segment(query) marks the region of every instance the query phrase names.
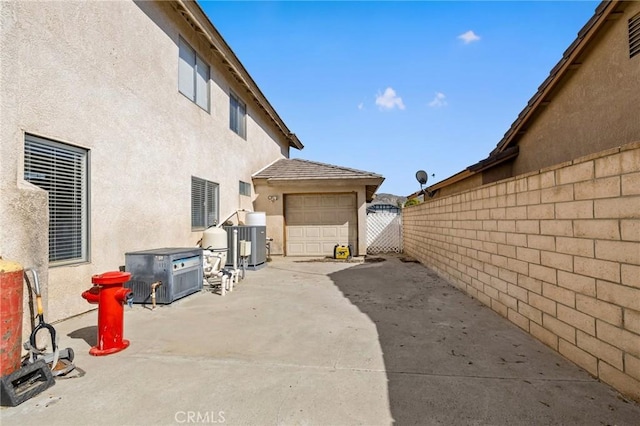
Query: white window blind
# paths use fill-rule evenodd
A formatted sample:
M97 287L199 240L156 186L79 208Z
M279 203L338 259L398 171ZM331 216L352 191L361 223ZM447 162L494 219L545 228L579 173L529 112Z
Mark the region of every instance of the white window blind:
M217 224L219 217L219 184L195 177L192 177L191 185L192 219L192 230L197 230L204 229Z
M179 91L202 108L209 111L209 94L208 85L210 77L210 67L185 41L179 38L179 64L178 69Z
M194 50L180 39L179 50L179 91L191 100L195 100L194 70L196 59L196 55Z
M200 57L196 56L196 97L195 101L197 105L198 105L205 110L209 111L208 85L209 77L209 66L205 63L204 63Z
M246 139L246 105L233 94L230 94L230 128L236 133L240 136Z
M64 264L88 261L88 179L87 150L28 135L25 140L24 179L48 192L49 204L49 261L53 264Z

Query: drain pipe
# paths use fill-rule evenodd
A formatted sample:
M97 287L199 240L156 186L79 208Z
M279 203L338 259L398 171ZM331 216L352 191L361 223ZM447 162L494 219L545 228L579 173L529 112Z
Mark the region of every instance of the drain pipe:
M152 306L152 310L155 310L156 306L156 288L162 285L162 281L158 281L151 284L151 292Z

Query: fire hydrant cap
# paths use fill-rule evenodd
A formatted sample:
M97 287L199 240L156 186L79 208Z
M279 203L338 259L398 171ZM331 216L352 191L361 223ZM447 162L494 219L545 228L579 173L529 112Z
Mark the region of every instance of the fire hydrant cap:
M92 283L100 285L117 284L121 284L130 280L131 274L130 272L111 271L92 276Z

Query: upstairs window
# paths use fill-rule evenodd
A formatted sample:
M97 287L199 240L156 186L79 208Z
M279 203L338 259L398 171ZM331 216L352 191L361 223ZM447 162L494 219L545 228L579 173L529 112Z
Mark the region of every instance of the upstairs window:
M85 262L89 260L88 237L89 222L88 217L88 151L83 149L45 139L30 135L26 135L25 140L24 179L46 191L49 199L49 261L52 266Z
M230 95L230 129L236 133L242 138L246 139L246 105L235 95L232 92Z
M640 14L639 14L629 19L628 23L629 37L629 46L630 58L632 58L640 53Z
M203 109L209 112L209 92L210 66L180 37L179 42L179 91L184 95Z
M217 224L219 219L219 184L195 177L192 177L191 186L191 205L192 203L191 215L192 231L202 230Z
M239 181L239 194L245 196L251 196L251 184L247 183L248 182Z

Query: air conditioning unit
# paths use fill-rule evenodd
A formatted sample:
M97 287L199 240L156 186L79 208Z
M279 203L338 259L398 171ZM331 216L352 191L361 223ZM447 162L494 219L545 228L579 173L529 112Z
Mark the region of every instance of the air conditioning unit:
M248 268L254 270L260 269L266 265L266 226L226 226L223 228L227 231L228 243L228 253L226 267L233 266L233 257L236 256L238 266L242 265L241 264L240 258L241 250L249 252L247 264ZM233 253L233 231L238 230L238 246L237 253ZM248 248L242 248L241 241L245 241L251 246Z
M169 304L176 300L201 290L203 286L203 271L202 248L162 248L135 252L125 253L125 270L132 274L130 280L124 286L132 289L134 297L133 303L151 303L151 284L158 281L163 282L156 290L156 303L163 304Z

